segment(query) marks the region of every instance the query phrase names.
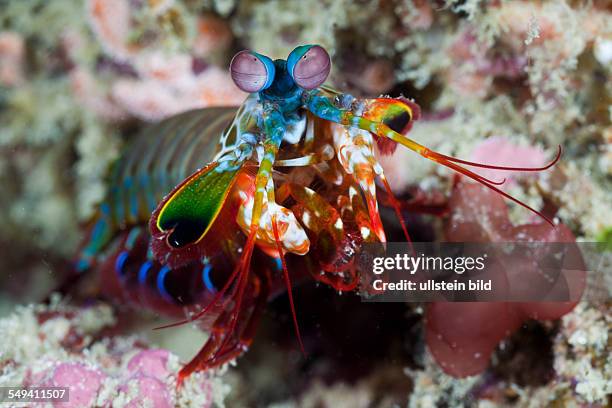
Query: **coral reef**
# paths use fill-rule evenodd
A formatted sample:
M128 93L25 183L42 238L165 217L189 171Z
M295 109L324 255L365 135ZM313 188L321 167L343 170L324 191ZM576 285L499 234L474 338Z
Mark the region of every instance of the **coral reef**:
M0 353L0 386L25 386L69 387L69 402L60 406L80 407L101 406L126 407L147 406L160 407L203 407L222 406L229 389L221 377L201 374L190 377L183 385L181 389L177 388L176 378L180 365L178 357L165 349L150 348L141 338L117 336L114 328L116 321L113 310L107 305L101 304L80 308L66 306L56 299L50 306L34 305L20 307L7 317L0 319L0 335L4 341Z
M409 407L427 407L442 401L449 402L451 406L467 406L478 400L494 405L509 404L518 407L563 406L587 406L603 407L608 405L611 393L612 379L610 368L611 360L610 355L606 351L610 343L609 333L611 324L608 306L604 304L595 306L581 303L575 310L562 318L560 327L553 340L554 362L554 375L546 387L520 385L515 382L490 373L464 379L458 379L448 376L427 356L425 370L407 370L407 374L415 380L415 391L410 397Z
M0 336L10 347L0 346L0 384L61 384L83 378L83 392L73 395L85 404L104 404L113 392L122 396L116 404L139 405L138 398L160 390L153 406L221 404L228 392L225 378L198 375L185 385L186 393L177 394L173 383L179 359L167 351L150 348L140 339L118 335L111 310L105 306L73 308L62 305L13 308L15 304L44 298L66 275L89 218L107 190L106 176L122 147L143 125L195 107L239 104L245 96L232 82L226 69L233 52L246 47L282 58L299 43L321 43L334 59L330 84L359 96L385 94L413 97L423 108L423 116L410 133L415 140L443 153L476 161L510 165L543 165L561 144L564 153L558 166L538 174L496 172L496 178L508 177L503 190L551 216L576 240L612 246L612 15L608 1L548 0L544 1L416 0L365 1L333 0L205 0L32 0L2 2L0 15L0 235L0 315ZM541 322L504 320L482 352L482 373L462 380L448 376L424 348L427 307L401 308L396 329L414 340L398 348L416 361L402 363L406 372L388 381L402 388L392 396L376 379L387 374L386 367L369 367L371 373L358 379L324 371L332 363L318 355L300 367L291 351L268 349L254 393L267 377L307 372L299 387L280 387L265 400L278 406L335 406L350 394L349 406L388 406L393 403L418 407L445 406L605 406L610 404L612 362L610 358L610 263L606 263L599 287L587 286L587 294L598 290L598 303L587 297L571 312L565 309L549 316L561 320ZM437 241L448 238L450 222L456 222L450 235L465 237L473 231L461 216L474 211L473 202L478 196L486 208L507 212L507 216L492 219L496 239L514 238L522 225L541 238L536 219L522 207L476 191L470 183L459 182L472 198L461 200L451 172L399 147L391 155L378 155L395 194L407 200L419 195L441 197L452 218L405 213L415 236ZM525 370L530 324L553 357L542 365L544 380L538 383L508 373ZM251 387L242 362L228 373L239 393ZM332 327L327 334L313 331L312 338L344 338ZM330 309L315 315L322 319L342 301L329 299ZM229 400L247 406L255 401L229 395ZM275 344L280 328L261 339ZM320 296L297 287L296 298L305 293ZM475 229L486 226L480 218Z

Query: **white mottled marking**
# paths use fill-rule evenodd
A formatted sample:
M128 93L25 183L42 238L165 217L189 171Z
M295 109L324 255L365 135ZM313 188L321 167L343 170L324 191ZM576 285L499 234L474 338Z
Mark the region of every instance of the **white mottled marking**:
M363 238L366 239L367 239L370 234L370 229L366 227L361 227L360 231Z

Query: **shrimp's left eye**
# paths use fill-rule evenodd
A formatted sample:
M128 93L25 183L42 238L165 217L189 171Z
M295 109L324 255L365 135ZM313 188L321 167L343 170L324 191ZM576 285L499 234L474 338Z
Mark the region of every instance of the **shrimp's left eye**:
M318 87L324 83L328 76L331 68L331 60L329 55L325 49L318 45L306 45L299 47L292 51L287 60L288 71L298 86L303 89L310 90Z

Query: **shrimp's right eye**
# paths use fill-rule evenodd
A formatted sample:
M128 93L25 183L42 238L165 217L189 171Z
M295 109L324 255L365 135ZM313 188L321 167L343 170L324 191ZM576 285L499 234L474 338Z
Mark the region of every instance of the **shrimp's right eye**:
M235 84L242 90L246 92L253 93L263 91L271 85L274 79L275 73L275 68L271 59L267 57L248 50L243 50L236 54L231 61L230 68L231 76Z

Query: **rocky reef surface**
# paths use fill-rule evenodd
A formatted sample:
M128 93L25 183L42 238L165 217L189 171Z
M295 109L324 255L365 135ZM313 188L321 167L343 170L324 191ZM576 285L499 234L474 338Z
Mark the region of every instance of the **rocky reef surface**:
M140 340L116 320L110 306L93 306L80 309L66 305L15 307L42 299L66 275L88 219L107 190L106 174L122 148L143 125L194 107L237 105L245 96L233 84L225 68L234 52L246 47L282 59L298 44L321 43L334 59L330 84L358 96L405 95L420 103L424 115L410 133L414 139L438 151L471 160L518 166L538 166L548 161L559 144L565 149L559 165L541 174L509 174L503 190L555 217L579 241L612 244L612 11L605 0L492 1L474 0L306 1L160 0L30 0L0 2L0 254L0 338L11 338L10 347L0 347L1 384L59 384L76 376L86 379L82 401L103 405L110 392L123 395L117 404L139 404L140 389L160 390L155 404L245 406L409 406L605 406L610 403L612 363L610 359L610 262L603 265L604 276L588 289L600 292L557 321L527 322L495 348L490 365L482 374L464 379L451 378L437 366L424 346L424 308L401 305L376 305L378 312L361 307L353 294L340 296L324 288L306 287L295 290L299 309L305 311L306 344L319 344L307 361L297 356L284 297L273 302L252 351L218 377L199 376L187 385L188 393L177 395L173 383L179 364L175 342L172 352L148 347L161 339ZM391 155L379 157L394 191L403 198L421 194L450 198L456 181L450 172L400 148ZM418 238L441 239L448 233L450 219L410 214L407 219ZM390 322L366 327L385 341L364 342L359 329L347 323L337 328L339 316L367 320L369 313L381 313L377 320ZM534 223L529 213L510 202L506 226ZM311 304L323 295L336 314ZM138 365L151 367L151 375L139 376ZM280 387L278 379L293 376L295 380ZM455 212L466 204L450 200ZM481 202L483 208L493 204L488 198Z
M79 308L71 307L56 299L49 305L34 305L18 307L11 315L0 319L0 333L3 343L0 353L0 387L69 387L69 401L64 403L54 403L54 406L87 407L93 406L138 407L150 406L159 408L176 406L201 407L223 406L229 387L216 375L197 374L186 380L181 387L177 387L177 373L181 366L178 356L164 349L151 348L142 337L118 335L116 316L109 305L99 304ZM24 407L33 405L25 402L15 404ZM45 402L34 406L48 406Z

